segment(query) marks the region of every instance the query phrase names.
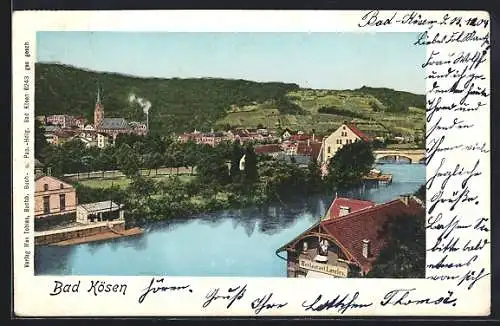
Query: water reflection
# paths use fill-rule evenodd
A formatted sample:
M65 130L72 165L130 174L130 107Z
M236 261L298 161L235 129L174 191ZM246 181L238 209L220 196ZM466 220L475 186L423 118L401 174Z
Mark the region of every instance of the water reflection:
M146 225L144 235L66 247L37 247L35 257L35 274L54 275L136 275L167 274L173 276L241 276L282 277L286 276L286 262L276 257L275 250L318 221L328 208L334 196L330 194L322 196L316 196L284 203L275 203L258 207L230 210L194 215ZM393 173L394 182L390 185L376 188L364 187L337 194L341 196L372 200L379 203L391 200L402 194L416 191L425 181L425 167L417 164L410 165L381 165L377 167L385 173Z
M43 246L35 246L34 265L34 271L35 275L42 274L71 274L70 263L72 257L75 252L72 247Z

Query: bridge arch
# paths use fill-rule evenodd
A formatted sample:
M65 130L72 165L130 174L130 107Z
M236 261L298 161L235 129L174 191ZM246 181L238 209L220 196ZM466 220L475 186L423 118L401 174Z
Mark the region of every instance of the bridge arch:
M380 155L375 158L375 162L378 163L382 160L387 159L392 159L396 161L400 161L402 158L403 162L405 160L407 160L409 164L413 163L413 159L405 155Z
M426 154L424 149L419 149L399 150L397 149L389 150L378 150L374 151L375 162L377 163L381 160L385 158L392 158L396 160L401 159L406 160L410 163L416 164L425 163L425 154Z

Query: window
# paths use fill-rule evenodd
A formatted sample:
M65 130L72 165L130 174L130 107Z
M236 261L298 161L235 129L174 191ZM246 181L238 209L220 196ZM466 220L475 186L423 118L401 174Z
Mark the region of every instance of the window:
M44 196L43 199L43 208L44 214L49 214L50 212L50 196Z
M346 126L343 126L343 130L347 129L346 128Z
M348 207L341 206L340 208L340 212L339 215L342 216L346 215L350 213L351 209Z
M327 151L329 153L331 153L331 148L332 147L328 146Z
M60 201L60 210L63 211L64 211L66 207L65 194L61 194L59 197Z
M44 184L44 191L48 191L48 186L49 188L48 184Z
M61 182L60 187L60 189L64 189L64 186Z

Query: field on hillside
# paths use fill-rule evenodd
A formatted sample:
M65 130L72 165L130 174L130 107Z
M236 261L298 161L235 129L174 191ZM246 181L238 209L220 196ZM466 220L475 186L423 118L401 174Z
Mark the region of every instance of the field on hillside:
M425 127L425 108L410 107L406 112L392 112L383 108L383 104L373 95L365 94L355 91L313 90L299 90L287 93L288 99L299 106L305 111L303 115L292 115L280 114L279 110L271 104L267 103L238 108L233 107L224 118L218 120L217 125L244 126L254 128L261 124L268 128L273 128L280 124L282 128L288 128L292 130L301 130L305 132L311 132L313 128L317 134L325 134L336 129L345 121L355 121L360 129L371 134L383 136L388 133L394 134L415 135L422 131ZM374 111L372 103L376 103L382 109ZM331 108L332 113L326 113L326 108Z

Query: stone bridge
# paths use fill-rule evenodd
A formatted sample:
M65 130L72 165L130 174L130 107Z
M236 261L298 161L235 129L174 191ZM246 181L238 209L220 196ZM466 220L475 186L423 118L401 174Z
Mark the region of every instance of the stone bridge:
M395 159L396 161L402 158L406 159L410 161L410 163L414 163L416 164L425 162L425 156L426 152L425 149L385 149L383 150L376 150L373 152L375 157L375 162L377 162L381 159Z

